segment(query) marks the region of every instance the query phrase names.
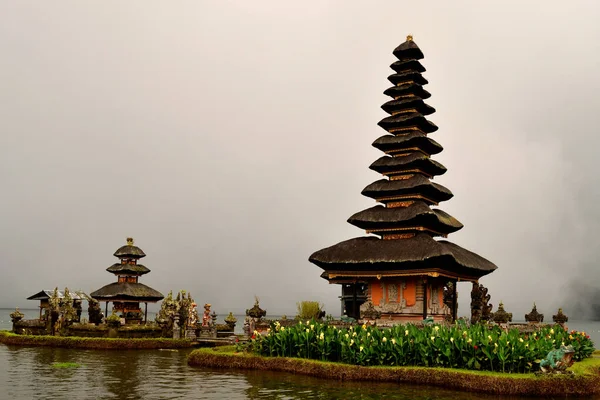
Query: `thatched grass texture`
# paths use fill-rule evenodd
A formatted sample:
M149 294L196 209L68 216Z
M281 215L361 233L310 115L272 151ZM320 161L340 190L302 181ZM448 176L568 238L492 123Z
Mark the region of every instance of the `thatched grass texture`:
M506 395L533 396L585 396L600 393L600 360L597 356L577 363L572 367L573 375L504 374L500 373L418 367L365 367L343 364L301 359L278 357L262 357L244 353L235 353L232 347L215 349L198 349L189 354L188 365L202 367L265 370L287 372L336 380L412 383L444 387L450 389Z

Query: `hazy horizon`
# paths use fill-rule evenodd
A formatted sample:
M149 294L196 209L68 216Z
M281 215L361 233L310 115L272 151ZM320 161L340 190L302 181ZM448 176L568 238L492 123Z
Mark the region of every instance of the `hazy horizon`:
M536 303L548 321L560 306L570 318L600 317L600 275L594 227L598 226L600 193L597 170L600 74L600 5L593 1L484 3L470 0L445 3L326 1L295 3L263 1L102 2L59 1L44 3L24 1L0 3L0 47L4 60L0 73L0 182L3 188L0 247L0 308L36 307L36 302L24 300L31 294L56 287L93 291L115 280L105 269L116 261L112 254L130 235L148 256L142 262L152 271L139 281L162 292L189 290L199 304L210 303L219 315L252 307L255 294L269 314L294 314L298 300L322 301L328 314L338 314L340 288L320 278L322 270L307 261L312 252L365 233L345 222L349 216L376 203L359 192L380 176L367 167L382 154L370 144L385 132L376 123L387 115L381 110L394 49L410 33L423 52L429 104L438 111L429 117L440 129L431 135L445 150L432 158L448 167L448 172L434 180L450 189L455 197L439 206L466 226L447 239L496 263L498 270L480 280L490 291L495 309L500 300L517 320ZM469 314L470 284L460 283L459 315Z

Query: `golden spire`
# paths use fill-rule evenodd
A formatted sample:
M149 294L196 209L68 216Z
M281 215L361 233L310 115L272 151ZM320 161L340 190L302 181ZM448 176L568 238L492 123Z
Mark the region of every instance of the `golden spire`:
M407 34L406 41L413 41L413 37L410 33L408 36Z
M129 237L125 240L127 241L127 245L132 246L134 243L134 239L130 237Z

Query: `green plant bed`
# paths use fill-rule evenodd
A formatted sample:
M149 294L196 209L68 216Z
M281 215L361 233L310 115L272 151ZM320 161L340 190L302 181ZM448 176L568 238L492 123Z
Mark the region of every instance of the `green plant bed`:
M69 348L114 350L141 349L169 349L188 348L194 346L190 340L185 339L148 338L136 339L108 338L93 338L69 336L70 337L50 336L19 335L6 331L0 331L0 342L9 345L43 346Z
M264 334L255 331L248 349L257 355L302 358L365 366L415 366L494 371L512 373L536 372L539 368L539 362L551 351L563 345L574 347L573 359L577 361L590 357L595 347L586 332L567 331L559 326L546 326L531 332L523 333L516 329L507 330L497 325L478 324L469 326L462 324L417 326L412 324L400 325L382 329L367 325L339 328L326 323L310 320L305 323L301 320L295 325L286 327L275 321Z
M188 358L188 365L193 366L216 368L230 368L279 371L337 380L396 382L412 383L439 386L452 389L494 394L528 396L562 396L571 395L580 396L600 393L600 357L592 357L576 363L571 367L572 375L542 375L531 373L505 373L433 367L389 367L373 366L369 367L306 359L282 357L265 357L243 352L235 352L235 346L229 346L213 349L204 348L192 351Z

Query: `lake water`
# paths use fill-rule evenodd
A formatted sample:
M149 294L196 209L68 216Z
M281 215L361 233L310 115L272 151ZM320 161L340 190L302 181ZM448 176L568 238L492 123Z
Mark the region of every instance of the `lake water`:
M0 399L171 399L178 398L211 399L379 399L387 398L444 400L449 399L519 399L515 397L488 396L406 384L364 383L331 381L284 373L271 373L252 371L220 370L193 368L187 365L186 360L189 350L171 351L105 351L13 346L0 345ZM569 328L583 330L589 333L596 343L600 343L600 322L574 322L569 324ZM0 310L0 329L11 329L9 310ZM78 368L54 368L53 363L79 363ZM28 318L36 318L36 310L22 310Z

